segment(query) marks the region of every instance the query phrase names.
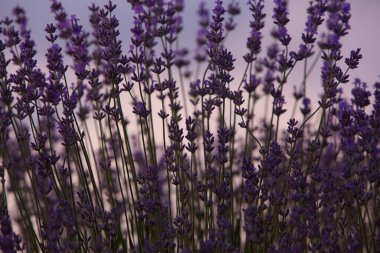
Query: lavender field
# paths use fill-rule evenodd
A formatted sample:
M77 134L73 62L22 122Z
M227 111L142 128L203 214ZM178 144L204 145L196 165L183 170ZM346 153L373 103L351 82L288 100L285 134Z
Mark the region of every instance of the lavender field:
M380 35L371 15L361 19L373 25L360 27L351 25L358 2L346 0L310 0L301 12L295 1L279 0L210 1L158 0L96 1L84 11L68 0L51 0L43 3L36 1L39 12L28 16L31 3L5 1L0 20L0 249L3 253L23 252L216 252L380 252L380 86L378 60L380 53L376 40ZM41 30L37 22L49 20ZM374 3L369 0L362 3L365 8Z

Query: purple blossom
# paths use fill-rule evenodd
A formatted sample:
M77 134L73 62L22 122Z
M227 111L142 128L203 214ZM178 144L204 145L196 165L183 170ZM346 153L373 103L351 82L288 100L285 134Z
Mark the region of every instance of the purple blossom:
M145 118L150 114L150 110L146 109L146 107L144 103L142 102L137 102L135 106L134 105L134 110L132 111L140 117Z
M198 10L197 48L193 51L182 38L187 26L183 13L187 8L184 0L127 0L134 17L129 31L130 39L126 45L117 12L121 7L109 1L103 6L91 5L89 19L91 31L87 32L78 17L67 13L60 1L52 0L50 6L54 22L45 27L48 46L43 54L32 37L25 11L20 6L13 9L14 20L2 17L0 24L0 248L4 252L28 251L69 252L305 252L374 252L379 246L379 200L380 84L368 86L363 78L350 79L351 71L359 67L362 58L361 49L352 50L349 55L343 57L344 39L350 30L351 6L344 0L312 0L306 11L305 29L300 34L301 44L294 45L288 27L291 10L286 0L274 0L272 41L263 55L265 9L263 0L249 0L245 7L239 1L224 2L215 0L209 11L206 1L201 1ZM236 39L237 15L244 11L247 6L251 16L248 39ZM299 70L297 64L304 64L300 88L294 85L294 93L288 96L289 84L296 80L290 75ZM319 59L321 63L320 83L308 77ZM305 90L311 84L322 89L318 102ZM246 55L240 55L233 47L247 47ZM282 118L291 105L291 118L284 122ZM308 61L314 53L321 51L313 62ZM245 69L240 67L239 56L245 61Z

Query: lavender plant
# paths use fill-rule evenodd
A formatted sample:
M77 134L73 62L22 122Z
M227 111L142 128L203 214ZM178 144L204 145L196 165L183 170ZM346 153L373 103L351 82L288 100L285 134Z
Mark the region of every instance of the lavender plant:
M0 177L1 181L0 218L0 249L4 252L349 252L377 252L380 247L380 152L380 82L375 83L372 88L360 79L349 80L349 71L357 68L362 57L359 49L353 49L349 56L343 56L341 39L350 31L350 4L343 0L312 0L307 10L307 17L301 43L295 51L291 50L292 38L288 30L288 0L274 0L273 13L264 13L265 0L248 0L247 5L251 14L250 32L246 41L236 41L246 47L243 76L234 76L235 57L225 43L226 37L234 32L242 3L235 1L227 3L216 0L209 10L204 0L199 3L199 28L196 37L197 49L193 52L181 46L179 39L184 26L182 18L185 0L127 0L134 13L130 41L121 40L115 5L110 1L102 7L94 4L89 7L91 30L87 32L76 17L67 13L59 0L51 0L50 7L54 22L46 25L46 39L50 44L43 61L37 61L36 46L23 9L16 6L13 19L5 18L0 21ZM318 61L322 61L320 85L323 90L316 107L312 108L308 79ZM303 78L300 86L294 88L293 98L285 97L284 88L290 85L289 78L297 65L303 66ZM263 53L263 27L272 25L272 43ZM294 106L286 126L280 125L289 104ZM351 96L344 95L342 87L353 83ZM274 24L264 24L265 15L271 16ZM266 108L258 108L258 102L263 100ZM266 113L256 115L258 109Z

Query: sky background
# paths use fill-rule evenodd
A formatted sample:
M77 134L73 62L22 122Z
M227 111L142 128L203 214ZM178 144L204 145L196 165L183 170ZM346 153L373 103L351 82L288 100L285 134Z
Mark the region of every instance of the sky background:
M358 69L349 72L351 79L359 77L372 88L373 83L379 79L380 71L380 51L379 47L380 31L380 0L350 0L352 17L350 22L351 28L350 34L343 38L343 56L348 57L350 51L361 47L363 56ZM32 36L37 45L39 67L44 69L46 64L45 59L45 54L49 44L46 40L44 31L46 24L54 22L54 18L49 8L51 2L47 0L0 0L0 18L11 16L13 8L18 5L25 9L29 22L29 27L32 31ZM241 80L245 66L242 56L247 52L245 46L246 38L249 33L249 22L251 15L246 5L246 0L238 1L242 11L236 20L238 24L237 29L228 36L225 44L232 52L236 60L235 69L232 73L236 80ZM196 48L195 37L198 27L198 20L197 11L200 1L194 0L185 0L185 9L183 15L184 29L179 38L181 47L188 47L192 53ZM296 50L301 42L301 34L305 27L307 0L289 0L289 15L290 21L288 26L292 39L290 49ZM130 30L133 18L129 3L125 0L112 1L119 6L115 12L120 22L120 32L124 50L128 48L130 41ZM89 12L88 8L93 2L99 5L103 5L109 1L71 0L62 1L68 15L75 14L85 29L90 31L90 26L88 20ZM273 26L272 19L273 1L269 0L265 2L265 14L266 12L263 46L263 54L272 40L269 33ZM317 96L321 93L320 76L320 65L317 65L308 82L308 94L316 106ZM298 64L290 77L289 82L285 88L285 94L291 94L294 85L299 85L302 79L302 64ZM351 82L344 85L346 94L349 95L352 84ZM213 1L206 1L208 9L213 8ZM225 5L231 1L223 1ZM291 107L287 105L289 113Z

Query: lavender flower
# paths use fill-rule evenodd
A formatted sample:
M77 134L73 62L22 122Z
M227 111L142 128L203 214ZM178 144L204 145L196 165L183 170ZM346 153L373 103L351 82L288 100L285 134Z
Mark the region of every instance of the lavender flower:
M197 48L193 52L182 39L187 25L182 13L187 10L184 0L128 0L128 6L133 14L133 22L127 30L131 39L125 44L117 15L118 7L111 0L101 7L94 4L89 7L91 31L87 32L77 16L68 14L60 1L52 0L50 7L54 21L45 28L48 46L42 56L27 21L26 13L20 6L13 9L14 20L2 17L0 25L0 249L4 252L26 251L31 252L204 252L375 252L380 246L379 194L380 86L378 82L371 87L361 78L350 80L351 71L359 67L363 57L361 49L352 50L346 57L343 38L350 30L351 6L344 0L314 0L307 6L305 27L300 35L301 45L294 45L288 29L290 12L288 0L274 0L272 43L266 46L264 26L264 0L248 0L246 9L237 1L213 1L211 7L201 0L198 10L199 26L195 37ZM320 72L322 93L317 104L309 91L309 76L318 60L322 61ZM244 40L235 39L239 14L247 11L251 14L248 38ZM303 76L299 87L295 86L291 98L286 91L301 60L303 65ZM236 55L230 45L237 46L242 40L247 48L246 55ZM282 118L289 109L289 104L293 106L292 115L284 128ZM238 57L245 61L245 68L240 69ZM320 51L317 56L310 66L311 56Z

